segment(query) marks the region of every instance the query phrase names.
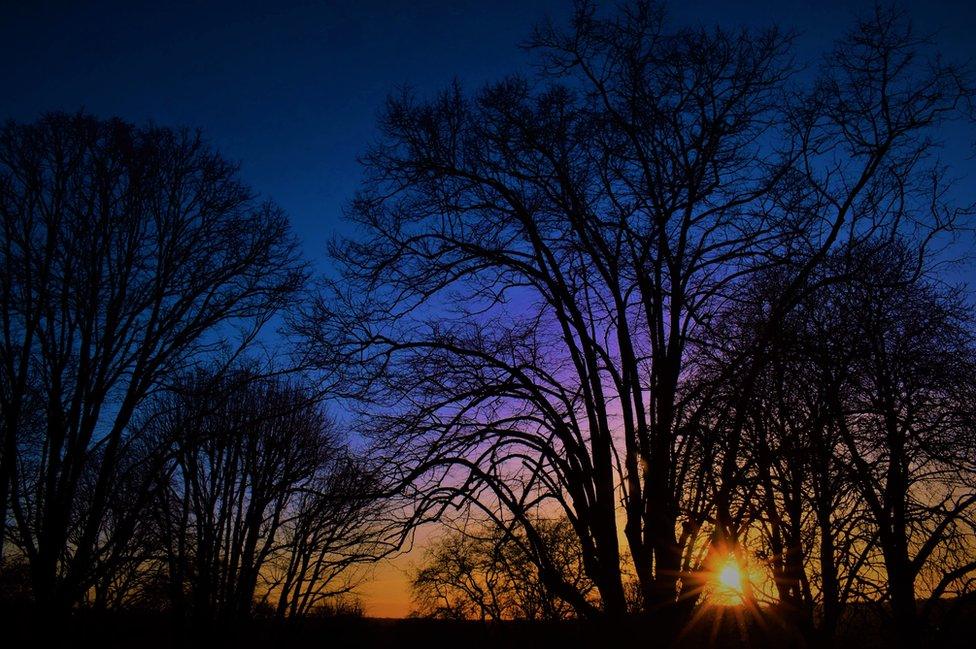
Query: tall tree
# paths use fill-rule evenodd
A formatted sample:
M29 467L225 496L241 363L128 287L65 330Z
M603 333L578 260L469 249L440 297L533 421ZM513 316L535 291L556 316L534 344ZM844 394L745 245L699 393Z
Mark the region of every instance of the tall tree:
M971 522L976 511L976 477L973 472L972 406L965 395L971 392L976 360L972 314L956 294L915 276L912 252L896 246L885 249L864 265L867 279L847 284L830 302L837 317L845 323L852 349L843 385L828 394L828 403L837 418L848 474L863 498L882 555L887 584L886 592L902 645L912 647L919 629L916 602L920 576L927 572L934 578L925 595L941 595L944 588L961 583L976 571L976 557L963 539L972 533Z
M127 428L137 407L162 383L206 353L226 345L239 326L246 342L258 327L289 301L304 279L304 270L283 212L272 203L258 201L253 191L238 179L235 166L212 149L198 133L98 119L85 115L50 114L31 124L7 123L0 133L0 325L0 389L3 447L0 459L0 519L30 563L35 599L56 611L75 603L92 583L92 570L104 554L124 547L143 503L135 501L125 524L114 526L113 539L103 537L105 515L119 481L128 442Z
M627 611L616 513L622 494L629 553L649 610L677 600L683 548L695 540L677 530L683 510L698 528L706 501L687 487L705 467L695 449L701 437L682 428L680 384L687 352L748 267L782 245L792 231L759 207L786 171L789 159L763 141L776 135L789 38L775 31L752 33L666 29L660 9L640 4L616 18L597 19L591 6L580 6L573 35L540 29L534 42L550 70L539 83L513 77L469 99L456 87L427 105L408 96L392 99L382 125L388 139L366 157L370 180L352 211L367 235L335 248L360 303L324 305L317 318L325 328L308 327L325 359L336 353L335 334L342 354L364 350L372 362L364 367L373 399L416 395L417 410L375 420L401 459L415 460L405 473L466 486L455 491L435 490L423 506L438 506L441 498L488 494L519 519L533 542L543 545L526 512L539 501L554 500L574 526L606 613L619 616ZM543 564L552 586L584 613L594 613L592 605ZM461 303L456 318L429 314L447 296ZM367 375L373 367L391 371L386 377Z

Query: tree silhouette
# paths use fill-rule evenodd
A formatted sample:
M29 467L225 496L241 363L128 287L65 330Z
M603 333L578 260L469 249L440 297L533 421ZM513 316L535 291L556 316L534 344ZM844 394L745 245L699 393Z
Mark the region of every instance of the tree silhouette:
M550 590L540 577L536 562L526 553L531 551L518 529L508 530L492 525L469 525L463 529L451 532L439 539L426 553L424 563L411 576L411 590L420 615L439 619L522 620L562 620L576 612ZM581 557L575 535L566 520L535 521L535 527L540 533L565 581L572 583L586 596L592 588L592 584L586 583L581 564Z
M51 114L32 124L7 123L0 135L0 217L3 225L0 290L2 321L2 381L3 443L0 516L6 525L13 523L11 540L29 560L35 599L56 611L75 603L92 584L92 568L125 549L144 502L129 502L129 516L106 529L104 521L119 484L134 479L126 454L133 443L127 429L136 409L152 391L202 354L217 348L227 327L262 323L287 301L302 283L304 271L282 212L271 203L261 203L236 177L236 168L210 149L196 132L136 126L117 120L103 121L84 115ZM138 498L146 497L158 476L151 470L141 476L148 482L129 491Z
M205 373L190 376L157 403L152 416L153 433L167 450L167 484L153 507L158 524L163 568L174 611L198 620L241 619L249 617L256 601L270 601L279 616L304 616L327 599L349 591L351 568L380 556L382 538L373 523L379 520L370 474L351 454L309 388L242 369L224 376Z
M898 10L878 5L861 17L815 66L795 61L794 34L780 30L675 27L658 4L636 1L609 11L580 1L568 30L540 24L525 44L535 68L469 92L458 81L427 99L405 90L389 98L379 120L380 137L363 155L363 182L347 211L351 227L330 246L332 273L313 291L284 213L239 180L238 171L196 132L58 113L0 128L0 582L5 602L29 598L37 611L68 623L70 609L157 611L216 629L306 629L307 618L340 611L372 563L412 543L418 526L437 521L452 530L436 539L410 580L419 615L440 619L544 622L500 628L645 630L680 644L705 625L715 639L730 606L739 627L830 647L854 626L884 618L893 645L947 641L954 619L969 613L976 593L976 330L972 293L944 275L976 206L960 204L952 173L938 158L946 123L976 116L970 69L945 62ZM264 364L252 350L271 320L287 325Z

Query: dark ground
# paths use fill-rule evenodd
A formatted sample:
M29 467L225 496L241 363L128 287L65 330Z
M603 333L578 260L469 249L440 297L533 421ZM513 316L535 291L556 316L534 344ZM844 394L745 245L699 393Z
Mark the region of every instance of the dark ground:
M0 615L4 631L0 647L83 647L152 649L174 647L233 647L237 649L291 647L386 649L416 647L472 649L634 647L803 647L803 641L770 620L741 622L727 612L720 620L715 614L701 619L675 644L666 642L666 635L647 623L636 621L607 625L572 622L558 623L533 623L511 622L490 624L412 619L338 618L308 620L298 623L257 620L228 627L195 628L158 613L101 613L77 610L70 617L54 623L28 611L7 608ZM895 642L878 625L864 619L852 622L833 646L855 649L892 646ZM951 628L928 633L925 647L974 647L973 610L958 618Z

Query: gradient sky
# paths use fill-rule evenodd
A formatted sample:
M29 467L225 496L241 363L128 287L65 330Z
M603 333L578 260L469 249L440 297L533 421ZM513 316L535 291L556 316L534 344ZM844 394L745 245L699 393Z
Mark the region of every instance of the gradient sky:
M187 2L180 0L152 2L60 2L0 0L0 119L32 120L45 110L84 110L100 116L119 116L132 121L199 127L223 154L242 163L242 176L259 192L276 200L290 215L308 256L326 271L325 244L340 226L342 207L355 191L359 174L356 157L375 136L375 118L387 93L408 84L421 94L435 91L456 76L469 88L526 67L526 56L516 45L526 37L532 24L548 16L564 22L571 12L571 1L449 0L314 2ZM675 22L753 26L773 23L801 30L797 53L802 60L827 48L849 23L855 4L865 7L872 3L831 0L757 0L748 2L684 0L670 4ZM943 51L954 59L976 59L976 4L969 0L903 2L921 32L934 33ZM409 611L402 561L381 568L365 593L370 614L397 617ZM970 158L959 174L976 179L976 163ZM959 131L959 146L972 146L972 131ZM963 191L974 196L972 180Z

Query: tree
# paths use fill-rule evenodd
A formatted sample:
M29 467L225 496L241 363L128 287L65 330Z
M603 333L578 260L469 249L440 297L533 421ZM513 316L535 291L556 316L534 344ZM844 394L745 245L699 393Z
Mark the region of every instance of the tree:
M826 403L826 394L836 389L847 355L838 343L850 335L832 307L825 303L829 288L810 293L771 329L766 329L770 304L776 303L789 279L782 271L757 274L742 301L742 308L727 314L721 325L718 348L724 350L702 365L705 383L719 385L711 404L714 422L728 421L728 412L738 407L747 412L738 442L740 470L737 479L742 488L735 519L742 522L736 532L738 544L757 555L769 569L778 600L779 614L813 639L815 635L829 645L846 602L863 594L864 568L876 547L863 515L864 504L844 465L837 423ZM756 344L755 333L768 331L763 352L765 360L748 401L742 399L737 383L723 379L740 369L743 356ZM837 286L840 277L850 277L837 268L848 253L832 254L818 273L818 281L829 277L828 286Z
M271 202L262 202L237 178L236 167L218 154L195 132L132 124L82 115L48 114L32 124L7 123L0 133L0 318L0 398L3 452L0 462L0 518L13 543L30 562L34 599L48 610L63 610L77 601L93 583L93 571L110 554L124 551L159 474L146 471L125 516L106 529L106 515L121 483L134 478L126 455L134 441L128 433L133 414L154 390L207 353L223 347L238 328L246 343L270 316L289 302L303 281L305 271L283 212Z
M303 617L327 605L343 604L342 598L361 582L363 575L356 569L391 553L394 549L388 541L391 530L385 500L379 496L381 482L364 460L346 450L325 458L312 481L298 496L284 527L282 544L286 550L278 561L279 577L273 577L274 590L277 595L276 614L283 617Z
M916 273L937 254L944 233L956 230L960 221L972 214L972 206L957 206L950 198L951 181L944 167L930 159L938 141L935 130L952 119L963 117L974 93L967 68L949 64L931 52L926 41L917 37L902 12L878 5L866 16L859 18L823 63L823 73L802 103L791 114L800 146L788 180L776 194L776 209L800 219L801 235L791 241L779 266L786 280L767 305L762 326L751 332L746 354L727 366L736 368L736 398L727 406L728 445L722 461L716 505L719 533L734 545L737 533L732 507L736 492L747 486L738 480L738 447L758 380L769 360L769 346L782 320L808 295L820 287L846 278L822 273L833 253L857 254L862 247L870 252L878 240L901 238L911 242L916 251Z
M888 598L901 641L910 646L918 634L916 599L919 577L928 570L936 573L928 594L941 595L944 588L976 571L976 563L968 542L976 500L974 486L971 406L963 395L969 393L976 359L972 313L954 292L948 292L914 274L913 251L893 245L865 263L865 279L844 286L831 304L849 332L852 348L844 382L828 395L828 403L837 418L848 473L866 505L884 563Z
M365 376L375 399L419 395L416 411L375 420L399 458L414 460L404 475L424 476L445 486L423 504L434 510L446 499L489 494L516 516L534 544L552 587L586 614L596 613L591 603L560 581L526 512L540 500L555 500L570 521L583 547L587 573L599 589L603 610L614 616L627 612L616 517L622 489L630 554L648 607L676 600L683 546L694 539L676 536L681 511L698 518L704 503L686 488L703 465L692 461L699 439L679 426L679 386L686 350L750 259L761 256L786 236L779 224L750 208L775 185L784 163L780 153L760 144L779 110L779 88L789 71L784 55L789 39L773 31L757 34L665 29L660 10L642 5L616 19L596 19L590 6L580 8L575 36L540 30L535 41L553 70L538 87L521 78L506 79L468 100L457 87L427 105L406 96L391 101L382 125L388 140L366 157L370 180L352 212L367 236L335 247L354 294L369 301L322 306L313 335L323 358L366 351L372 367L390 371L386 377ZM463 304L454 320L423 312L449 293ZM577 75L564 86L556 82L569 71ZM445 488L454 479L466 489Z

